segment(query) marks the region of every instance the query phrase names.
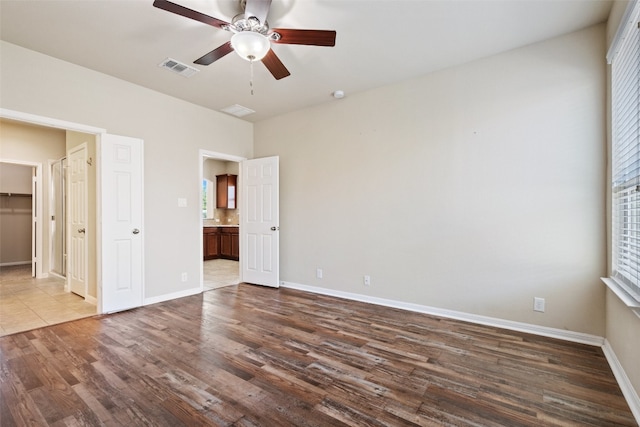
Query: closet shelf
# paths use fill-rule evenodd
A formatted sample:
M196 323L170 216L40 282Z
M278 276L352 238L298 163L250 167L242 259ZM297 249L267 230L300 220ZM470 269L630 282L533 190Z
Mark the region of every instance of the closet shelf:
M14 193L0 192L0 196L13 197L32 197L32 194L22 193Z

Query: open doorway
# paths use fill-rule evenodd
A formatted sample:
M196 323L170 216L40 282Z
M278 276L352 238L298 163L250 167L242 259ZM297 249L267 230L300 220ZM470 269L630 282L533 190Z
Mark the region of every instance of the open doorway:
M36 249L36 227L38 214L35 208L37 204L37 194L35 186L35 178L37 165L26 162L19 163L11 162L0 162L0 266L4 269L10 267L28 270L31 277L36 277L37 262Z
M3 110L0 119L2 154L1 164L27 168L26 179L20 179L14 171L7 168L8 176L3 176L0 181L7 185L21 183L24 189L2 189L8 194L1 213L15 216L9 219L3 216L0 228L0 239L9 242L10 250L6 250L3 242L0 263L0 292L2 296L3 314L0 319L0 334L3 335L97 314L96 297L92 295L79 296L69 292L66 281L68 262L65 257L67 237L65 215L66 206L65 159L68 145L73 142L73 132L56 125L56 121L51 125L47 120L35 121L34 117ZM24 246L28 249L11 259L3 257ZM13 224L20 219L21 224Z
M46 180L54 178L53 167L43 171L42 164L47 162L11 161L0 162L0 239L1 243L0 258L0 294L2 299L3 311L0 321L0 336L85 317L96 313L96 306L67 291L64 275L64 265L54 266L56 264L51 256L54 252L49 244L49 235L53 236L53 218L59 214L43 201L48 199L43 195L48 192L50 198L54 198L52 182ZM6 138L3 145L11 153L12 143ZM27 137L29 132L21 129L20 136ZM38 150L34 149L31 155L36 159ZM11 135L5 126L4 136ZM63 233L57 241L65 241ZM18 142L27 146L26 139ZM43 220L51 216L51 222ZM58 221L64 218L60 215Z
M200 155L200 169L201 213L202 253L200 258L201 266L201 280L203 291L215 289L226 286L238 284L240 280L241 262L240 255L239 226L240 199L238 189L240 181L240 163L243 159L238 157L201 150Z

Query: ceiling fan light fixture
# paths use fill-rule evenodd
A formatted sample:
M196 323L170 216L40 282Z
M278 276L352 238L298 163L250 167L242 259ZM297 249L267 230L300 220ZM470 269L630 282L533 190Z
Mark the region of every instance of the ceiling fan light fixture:
M270 42L267 37L257 32L251 31L241 31L233 35L231 39L231 44L233 48L238 54L239 56L248 61L258 61L263 59L270 49Z

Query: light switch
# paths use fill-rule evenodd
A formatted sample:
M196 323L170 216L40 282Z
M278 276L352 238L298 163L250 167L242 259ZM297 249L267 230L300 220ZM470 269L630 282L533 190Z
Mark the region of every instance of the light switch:
M185 198L178 198L178 207L187 207L187 199Z

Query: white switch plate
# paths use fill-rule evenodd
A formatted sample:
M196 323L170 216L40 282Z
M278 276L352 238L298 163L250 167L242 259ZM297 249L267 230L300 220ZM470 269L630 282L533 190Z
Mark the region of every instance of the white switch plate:
M370 276L369 275L365 275L363 279L364 285L366 286L370 286L371 282Z
M183 272L181 275L181 281L183 282L187 282L188 278L188 274L187 272Z
M319 268L317 268L316 272L316 276L318 279L322 279L323 277L323 270Z
M534 303L533 310L536 311L541 312L545 312L545 299L543 298L538 297L534 297Z
M178 198L178 207L187 207L187 199L185 198Z

